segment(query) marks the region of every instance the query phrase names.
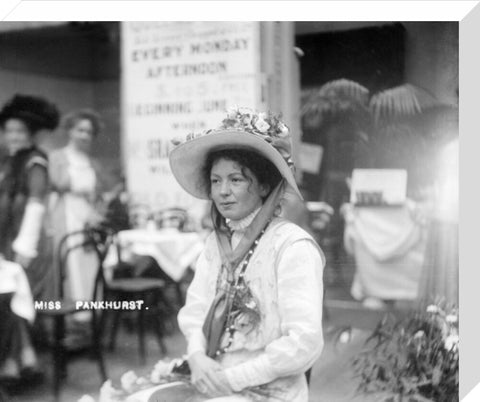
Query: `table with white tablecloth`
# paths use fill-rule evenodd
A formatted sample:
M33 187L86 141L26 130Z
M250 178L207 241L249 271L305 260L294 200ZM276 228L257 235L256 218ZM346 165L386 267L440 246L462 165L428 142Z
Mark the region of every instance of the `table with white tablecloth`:
M110 247L104 263L107 278L111 278L114 268L119 262L119 254L121 262L133 262L136 256L148 256L153 258L167 275L176 282L180 281L185 274L189 267L193 268L196 261L204 246L202 235L196 232L182 232L174 228L154 229L134 229L117 232L115 244Z
M395 207L355 207L351 205L345 209L345 219L346 223L344 237L345 249L355 257L356 270L351 290L352 296L360 300L370 297L386 300L415 300L418 295L419 284L424 262L426 241L426 231L424 226L414 218L410 204Z
M12 294L11 302L10 305L12 312L30 322L33 322L35 316L34 303L32 294L28 280L23 268L19 264L5 260L0 253L0 294Z

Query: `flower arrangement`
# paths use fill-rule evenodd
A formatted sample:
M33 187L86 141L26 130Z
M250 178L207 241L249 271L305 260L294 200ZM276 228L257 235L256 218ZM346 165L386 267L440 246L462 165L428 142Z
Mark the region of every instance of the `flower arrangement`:
M185 373L183 369L184 363L184 359L174 359L172 360L161 360L157 362L152 371L146 376L138 376L134 371L129 371L123 374L120 380L120 388L114 387L111 380L107 380L101 387L98 402L122 402L127 401L128 397L137 392L154 387L159 385L176 382L178 381L188 383L190 382L190 375ZM95 399L89 395L84 395L77 402L95 402Z
M235 107L227 110L227 115L222 121L219 127L215 129L209 129L199 133L191 133L186 136L186 141L221 130L245 131L263 137L267 142L271 142L276 138L289 138L289 128L280 120L280 116L276 115L271 112L259 112L249 108L243 107ZM172 142L177 145L183 142L175 138Z
M143 376L138 376L134 371L129 371L123 374L120 380L120 387L114 387L111 380L107 380L101 387L99 394L98 402L122 402L137 401L135 393L162 385L176 383L177 386L174 391L176 400L183 400L193 402L202 402L210 398L196 392L190 381L190 370L186 358L169 360L166 359L158 361L149 375ZM253 402L259 402L267 400L272 396L272 392L277 392L277 390L267 385L260 385L244 391L249 400ZM84 395L76 402L97 402L91 395ZM168 396L163 396L161 400L168 400Z
M390 316L386 316L379 324L365 343L366 349L354 358L353 367L356 374L360 379L359 390L364 393L381 395L379 400L391 402L403 401L426 402L458 402L459 370L459 355L458 314L456 308L449 311L436 304L431 304L423 311L417 312L400 321L394 319Z
M272 145L282 156L290 168L294 171L294 164L291 155L291 147L290 130L281 120L281 116L275 114L271 112L259 112L249 108L243 107L234 107L227 110L227 115L222 121L219 127L213 129L209 129L199 133L189 133L184 140L176 138L172 139L172 143L176 146L199 137L221 131L236 131L245 132L259 136Z
M248 108L232 108L227 111L227 117L222 122L220 129L227 130L232 129L246 131L263 137L269 142L274 138L286 138L289 134L289 129L280 119L280 117L270 112L258 112Z

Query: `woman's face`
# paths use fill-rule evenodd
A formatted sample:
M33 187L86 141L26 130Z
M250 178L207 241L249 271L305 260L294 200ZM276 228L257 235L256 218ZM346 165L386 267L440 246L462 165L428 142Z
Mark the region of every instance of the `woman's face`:
M87 153L90 151L92 144L94 136L94 128L92 122L88 119L81 119L76 122L69 130L70 143L78 150Z
M31 133L28 127L22 120L11 118L5 122L4 127L4 135L5 143L10 154L14 154L18 151L25 148L29 148L33 144L32 139Z
M244 167L242 173L242 168L238 163L228 159L220 158L213 163L210 176L210 181L211 197L221 215L227 219L238 220L247 216L262 205L262 198L266 196L269 190L267 186L260 184L254 174L248 168Z

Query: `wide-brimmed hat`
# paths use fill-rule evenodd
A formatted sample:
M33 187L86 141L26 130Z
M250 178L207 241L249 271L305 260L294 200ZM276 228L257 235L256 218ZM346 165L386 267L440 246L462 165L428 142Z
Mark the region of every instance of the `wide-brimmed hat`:
M261 113L245 108L236 108L228 111L227 116L222 122L219 128L206 131L199 134L189 134L184 142L174 141L177 146L171 152L169 156L171 170L179 184L190 194L200 199L209 199L209 187L205 182L203 173L208 155L214 151L232 149L243 149L252 151L272 162L286 182L302 198L294 177L294 168L291 156L291 139L288 127L275 115L268 113Z
M45 99L41 97L26 95L21 95L17 94L4 105L0 112L0 127L4 125L7 120L14 118L24 121L34 133L39 130L44 129L53 130L57 127L59 120L59 113L57 107Z

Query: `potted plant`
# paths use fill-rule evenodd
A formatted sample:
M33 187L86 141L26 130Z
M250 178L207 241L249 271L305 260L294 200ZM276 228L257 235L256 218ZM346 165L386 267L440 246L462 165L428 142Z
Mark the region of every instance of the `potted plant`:
M359 392L371 395L376 400L384 402L459 402L458 388L459 384L458 316L456 308L447 309L437 304L433 304L421 311L412 312L403 319L395 319L391 316L385 316L365 343L365 348L353 359L353 367L359 382Z

